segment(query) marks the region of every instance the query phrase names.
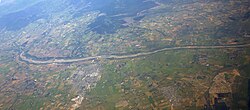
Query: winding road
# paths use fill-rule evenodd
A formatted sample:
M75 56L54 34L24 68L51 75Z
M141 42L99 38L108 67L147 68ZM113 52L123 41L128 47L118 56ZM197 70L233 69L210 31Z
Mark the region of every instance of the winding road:
M69 59L60 59L42 60L35 60L24 55L24 53L23 51L20 55L20 59L27 62L34 64L44 64L61 63L69 63L85 61L91 60L104 59L122 59L138 57L143 56L154 54L159 52L172 50L185 49L212 49L229 48L241 48L250 46L250 43L246 44L230 45L210 46L191 46L175 47L165 48L152 51L146 52L137 53L128 55L106 55L94 56L81 58Z

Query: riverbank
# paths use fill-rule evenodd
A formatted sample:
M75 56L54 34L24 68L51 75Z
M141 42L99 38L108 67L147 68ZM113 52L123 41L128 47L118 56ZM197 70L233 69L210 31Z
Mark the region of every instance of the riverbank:
M250 46L250 42L249 44L230 45L226 45L210 46L191 46L177 47L165 48L152 51L148 52L144 52L138 53L127 55L107 55L93 56L81 58L71 59L62 59L64 58L59 59L55 58L56 59L44 60L35 60L26 56L25 55L23 51L20 55L19 54L21 60L24 61L34 64L43 64L60 63L68 63L79 62L92 60L103 59L122 59L133 58L138 57L145 56L153 54L164 51L174 50L185 49L213 49L230 48L241 48Z

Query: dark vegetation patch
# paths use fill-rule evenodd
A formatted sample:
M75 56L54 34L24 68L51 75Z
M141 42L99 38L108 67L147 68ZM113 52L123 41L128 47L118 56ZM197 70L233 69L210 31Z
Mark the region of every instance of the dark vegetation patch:
M126 17L135 17L134 21L135 20L140 20L145 16L139 16L139 19L137 15L137 14L147 9L149 9L156 6L156 4L155 3L151 1L139 0L129 0L123 1L109 0L105 1L105 3L104 4L102 0L94 0L96 1L91 1L91 5L89 8L89 10L97 10L101 12L106 14L105 16L101 16L96 19L95 22L94 22L87 26L90 30L100 34L109 33L107 34L113 33L118 29L126 27L122 25L126 22L123 19ZM83 9L80 13L84 14L82 13L88 9ZM79 13L78 16L80 15Z

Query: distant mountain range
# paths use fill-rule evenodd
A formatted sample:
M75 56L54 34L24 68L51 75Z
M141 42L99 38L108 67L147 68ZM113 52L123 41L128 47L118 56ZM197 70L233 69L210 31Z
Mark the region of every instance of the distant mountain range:
M101 34L108 33L113 33L117 29L121 28L124 22L122 19L125 17L136 17L138 13L150 8L156 6L155 2L151 1L141 0L104 0L106 1L100 0L52 0L54 1L48 0L12 0L8 1L4 0L0 6L0 29L3 28L9 30L18 30L23 27L27 26L30 23L39 19L44 18L47 16L66 9L69 7L75 9L74 13L72 13L74 17L79 17L83 15L87 12L94 11L98 11L105 14L101 19L98 19L92 24L88 26L91 30Z
M42 1L44 0L0 0L0 17L7 14L15 12L22 10L26 8Z

